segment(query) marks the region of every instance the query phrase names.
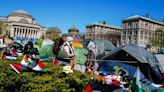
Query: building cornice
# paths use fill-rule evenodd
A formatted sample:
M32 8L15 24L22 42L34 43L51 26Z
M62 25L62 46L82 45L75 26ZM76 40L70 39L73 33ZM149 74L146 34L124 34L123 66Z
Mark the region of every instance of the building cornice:
M110 28L117 29L121 30L123 28L115 26L107 24L102 24L104 23L95 22L97 23L93 23L86 26L86 27L99 26Z
M133 16L132 16L122 20L122 22L136 19L140 19L152 22L158 24L163 25L164 27L164 23L161 22L147 17L144 17L139 15L135 15Z

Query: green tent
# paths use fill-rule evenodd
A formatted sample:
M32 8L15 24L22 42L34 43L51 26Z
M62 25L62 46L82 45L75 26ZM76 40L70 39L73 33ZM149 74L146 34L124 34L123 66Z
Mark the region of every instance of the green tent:
M94 51L94 55L95 55L97 59L101 59L101 58L112 50L116 48L111 41L103 39L92 39L88 41L86 40L87 41L83 43L86 43L86 48L88 48L90 50Z
M42 46L39 50L39 54L40 52L39 58L42 60L46 60L50 61L53 60L54 56L54 54L52 52L52 46L54 45L44 45L46 46Z
M38 48L40 54L39 55L39 59L43 61L52 61L54 57L54 54L52 52L52 47L54 42L52 40L48 39L41 39L36 42L35 43L35 47Z

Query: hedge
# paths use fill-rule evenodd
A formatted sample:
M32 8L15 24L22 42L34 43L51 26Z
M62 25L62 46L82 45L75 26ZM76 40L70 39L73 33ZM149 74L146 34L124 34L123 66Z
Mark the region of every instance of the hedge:
M86 85L89 81L90 80L90 76L88 74L82 73L78 71L74 71L74 73L66 74L65 75L62 71L62 66L58 65L54 65L50 62L43 62L47 70L47 73L45 74L36 73L32 72L24 72L20 74L18 74L8 65L12 63L20 62L20 61L22 57L19 57L17 61L3 60L0 59L0 66L1 70L0 75L0 92L83 92L84 89Z

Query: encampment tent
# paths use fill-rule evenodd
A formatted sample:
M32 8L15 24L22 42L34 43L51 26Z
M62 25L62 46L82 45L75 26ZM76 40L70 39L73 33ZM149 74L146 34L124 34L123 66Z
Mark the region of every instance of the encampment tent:
M144 73L147 78L156 83L161 82L160 79L161 81L161 75L162 77L161 70L159 68L159 64L154 56L142 47L136 45L132 45L133 44L129 45L125 45L117 48L113 50L108 54L103 57L102 59L105 60L115 60L124 61L125 63L129 63L134 64L140 67L140 70Z
M102 59L113 60L128 61L130 61L136 63L150 63L151 65L152 66L157 64L157 62L154 56L142 47L135 45L131 44L129 45L124 45L117 48L113 50L108 54L103 57Z
M49 61L53 59L54 58L54 54L52 52L53 43L55 43L53 41L49 39L45 39L42 44L42 45L39 49L39 53L40 53L39 57L42 61L47 60L45 61L49 60Z
M94 51L96 58L100 58L99 59L104 55L106 55L106 53L107 53L115 48L117 48L112 44L113 43L109 41L104 39L93 39L91 40L86 40L86 42L84 42L85 47Z

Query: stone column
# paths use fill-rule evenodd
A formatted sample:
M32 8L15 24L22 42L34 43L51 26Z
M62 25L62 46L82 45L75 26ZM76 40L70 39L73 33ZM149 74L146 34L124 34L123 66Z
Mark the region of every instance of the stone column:
M21 37L25 37L22 35L24 35L23 30L21 27Z
M24 30L24 37L27 38L27 31L25 27Z

